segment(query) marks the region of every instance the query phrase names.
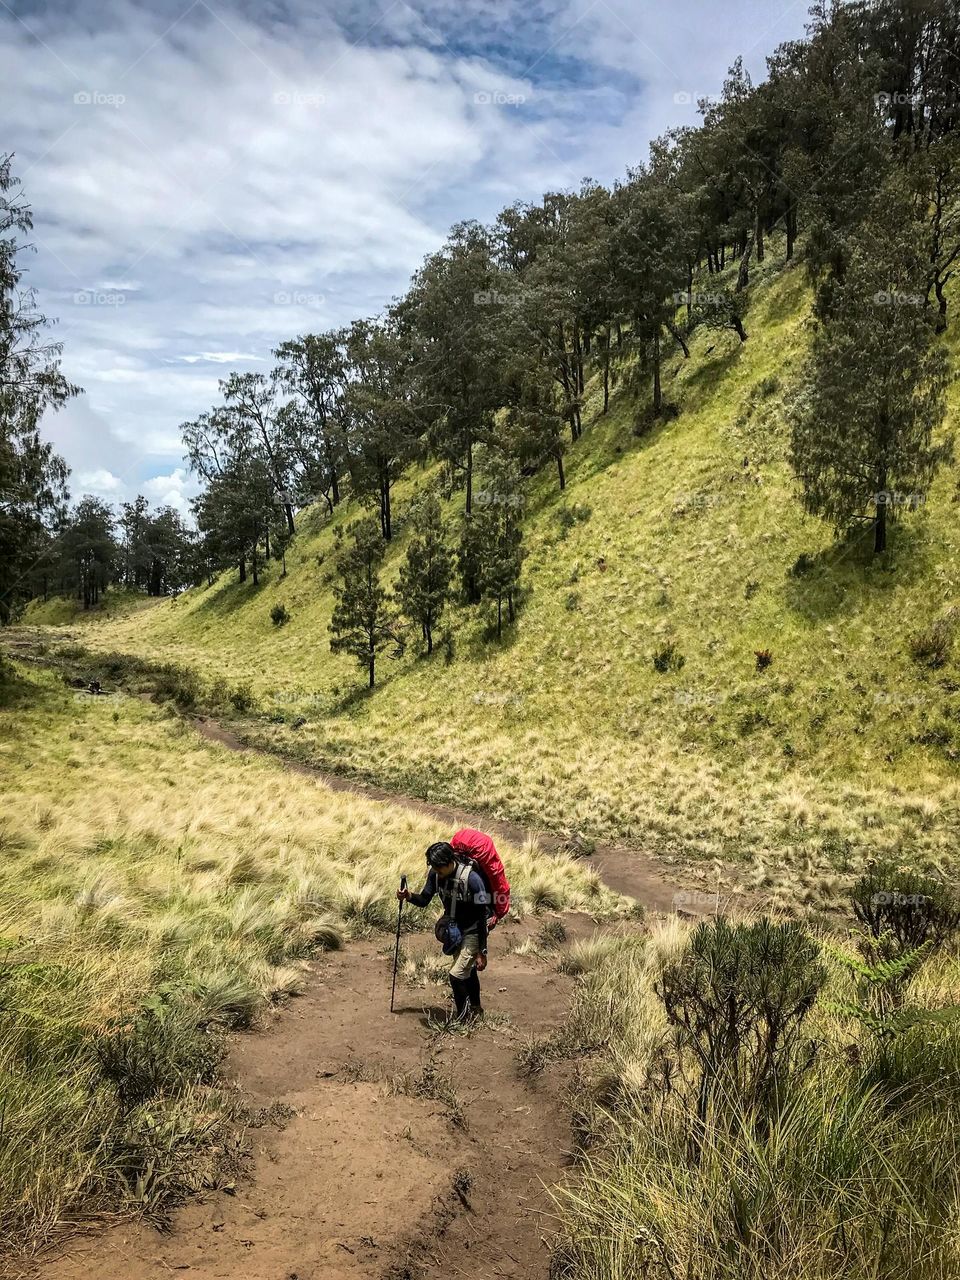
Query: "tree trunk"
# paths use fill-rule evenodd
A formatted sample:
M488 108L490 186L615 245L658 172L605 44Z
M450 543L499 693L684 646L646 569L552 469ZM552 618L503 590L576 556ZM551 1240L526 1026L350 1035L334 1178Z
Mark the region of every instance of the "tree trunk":
M562 451L558 447L556 455L556 459L558 468L559 486L561 492L563 492L565 488L565 475L564 471Z
M748 336L744 329L741 318L735 315L732 322L732 326L737 334L741 342L745 342Z
M752 232L747 240L740 262L736 287L735 291L740 292L749 285L749 262L752 255L754 244L754 235Z
M690 350L683 337L672 321L667 321L667 328L671 335L680 346L682 350L685 359L690 358Z
M874 554L884 552L886 548L886 516L887 502L878 500L876 506L876 512L874 526L875 539L874 544ZM885 492L881 491L885 499Z
M270 556L270 541L269 524L265 529L264 537L265 543L265 560L269 562Z
M662 410L661 368L660 339L659 325L655 331L653 348L654 352L653 361L653 411L655 416L659 416Z
M288 531L291 535L295 533L295 526L292 505L290 502L285 502L284 507L285 515L287 523Z
M245 556L242 555L239 562L239 579L240 583L244 583L247 577L246 560Z
M758 263L763 262L765 253L763 228L762 219L758 212L756 226L756 243L757 259Z
M935 290L938 303L938 313L934 331L939 334L944 332L947 328L947 300L945 292L945 288L946 280L938 278L935 282Z
M375 652L371 651L368 658L368 687L372 689L375 685Z
M433 652L432 619L429 618L424 627L424 630L428 655Z
M384 537L386 541L390 541L392 537L391 489L389 471L385 469L383 476L383 507Z
M514 620L514 610L513 595L512 591L507 593L508 609L508 620L512 623Z
M611 334L609 324L605 329L604 351L603 362L603 406L602 413L607 414L609 403L609 387L610 353Z
M472 438L468 438L466 454L466 513L470 514L472 510L472 489L473 471L472 448Z
M498 593L497 600L497 634L498 640L502 635L502 598Z
M795 205L790 205L787 210L785 216L786 240L786 247L785 260L790 261L793 257L796 234L796 216Z

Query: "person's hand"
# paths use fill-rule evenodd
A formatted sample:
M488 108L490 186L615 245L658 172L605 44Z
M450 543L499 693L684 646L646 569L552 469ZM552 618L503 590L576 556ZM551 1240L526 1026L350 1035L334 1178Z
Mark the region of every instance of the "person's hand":
M478 954L476 961L476 967L478 972L482 972L487 966L487 955L485 951Z
M496 926L498 922L498 918L496 916L492 916L488 918L487 925L488 933L492 931Z
M404 901L409 900L410 894L408 888L398 889L396 896L398 901Z

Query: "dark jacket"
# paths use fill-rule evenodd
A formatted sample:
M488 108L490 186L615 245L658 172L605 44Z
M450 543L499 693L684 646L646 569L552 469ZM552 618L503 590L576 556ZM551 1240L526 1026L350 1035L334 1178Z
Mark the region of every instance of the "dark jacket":
M465 896L457 898L454 875L439 881L435 871L430 869L423 889L417 894L410 893L409 902L418 907L426 907L434 897L439 895L445 915L455 915L457 924L464 934L477 932L481 952L487 948L488 917L492 910L491 896L483 877L475 870L471 868L467 881L467 890Z

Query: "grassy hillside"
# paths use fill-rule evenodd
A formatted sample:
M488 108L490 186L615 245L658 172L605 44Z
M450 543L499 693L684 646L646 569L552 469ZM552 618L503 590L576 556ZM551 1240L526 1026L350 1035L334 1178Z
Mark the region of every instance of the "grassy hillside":
M620 386L604 418L595 381L591 384L585 435L567 456L568 491L560 496L552 472L532 481L527 520L526 598L516 624L498 645L483 612L456 608L447 619L450 637L433 656L381 661L379 685L369 697L351 660L329 653L333 527L317 510L304 514L285 580L273 566L258 590L227 573L215 586L83 629L83 643L192 665L207 679L250 685L263 718L258 734L287 750L427 796L450 798L534 823L641 841L665 854L743 860L758 884L775 880L788 902L804 896L826 867L846 871L880 848L940 859L951 856L960 828L955 764L960 743L960 669L954 657L937 670L911 657L912 640L960 602L955 470L942 469L927 506L895 529L891 553L876 561L865 543L835 544L831 528L803 515L786 461L786 402L808 338L810 300L799 268L783 270L770 254L754 282L745 345L731 333L695 332L689 361L673 356L664 388L681 413L637 438L631 431L647 400ZM392 576L404 551L403 512L424 473L417 471L397 488L398 529L387 565ZM653 658L672 643L683 664L661 673ZM269 613L278 600L290 610L291 622L277 630ZM773 662L758 672L755 651L767 649ZM335 524L357 515L347 504ZM951 387L951 420L959 401Z
M401 873L422 867L422 849L443 833L428 818L331 790L267 760L207 743L173 714L131 697L95 698L69 692L53 674L0 674L0 1161L0 1254L33 1247L85 1214L134 1210L158 1216L185 1191L215 1181L236 1144L230 1137L233 1100L216 1089L226 1027L249 1025L266 1005L302 990L305 960L355 934L392 930L396 917L392 894ZM534 850L507 849L520 914L546 900L603 914L617 903L591 872L563 858L551 862L549 876Z

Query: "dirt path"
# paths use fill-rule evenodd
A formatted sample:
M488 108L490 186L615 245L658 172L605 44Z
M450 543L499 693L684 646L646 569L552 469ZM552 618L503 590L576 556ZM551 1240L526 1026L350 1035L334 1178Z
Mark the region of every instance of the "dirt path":
M530 836L536 835L539 845L549 851L557 851L565 845L561 837L486 814L423 800L340 775L245 744L237 735L218 721L208 717L195 717L192 723L204 737L239 752L256 752L282 762L291 771L319 780L332 789L407 808L440 820L454 828L465 826L477 828L520 845ZM684 881L682 867L674 869L640 850L612 844L597 844L587 859L611 889L635 898L650 910L669 911L675 908L676 896Z
M485 981L486 1025L468 1036L432 1031L429 1012L447 1004L440 987L400 988L395 1015L387 1011L391 960L382 942L361 942L317 962L311 988L265 1031L238 1037L229 1068L251 1110L282 1104L295 1112L282 1128L268 1122L252 1131L252 1179L239 1183L234 1194L214 1193L177 1211L169 1234L135 1222L80 1241L38 1269L37 1280L167 1280L174 1271L198 1280L409 1280L423 1276L547 1280L552 1223L545 1184L562 1176L568 1132L555 1079L527 1085L515 1071L515 1050L523 1040L559 1025L568 1006L571 984L542 959L510 953L529 928L503 924ZM407 944L412 951L428 948L428 938L415 934ZM591 930L592 921L575 917L573 931Z

